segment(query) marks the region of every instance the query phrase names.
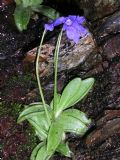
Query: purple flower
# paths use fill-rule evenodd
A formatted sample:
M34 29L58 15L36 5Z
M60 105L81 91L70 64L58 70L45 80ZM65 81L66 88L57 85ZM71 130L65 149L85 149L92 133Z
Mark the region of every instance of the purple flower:
M63 28L62 28L65 32L66 30L67 37L72 40L76 43L78 43L80 38L81 38L87 35L88 31L83 25L84 22L86 21L84 17L82 16L77 16L71 15L67 17L61 17L57 19L51 23L49 24L45 24L45 29L51 31L53 31L56 26L63 24Z

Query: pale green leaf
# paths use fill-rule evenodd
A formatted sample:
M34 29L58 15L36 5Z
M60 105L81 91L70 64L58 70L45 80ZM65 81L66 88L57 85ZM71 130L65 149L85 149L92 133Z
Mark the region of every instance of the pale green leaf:
M15 3L18 5L22 4L22 0L15 0Z
M61 96L60 94L56 94L56 99L57 97L56 104L59 104ZM53 98L50 104L50 106L53 110L53 108L54 103L53 105L54 101L53 103L54 99L54 98ZM57 109L57 106L54 106L54 111L55 110Z
M58 106L58 110L57 108L56 115L58 116L63 110L72 106L78 102L86 96L86 95L92 87L94 83L94 78L90 78L83 80L80 79L80 78L76 78L74 79L70 82L69 83L65 88L63 91L60 101L59 105Z
M22 6L25 8L29 7L36 6L40 5L43 1L44 0L21 0L22 2ZM17 0L17 1L18 1L19 0ZM18 2L17 3L18 5ZM21 3L20 2L20 4L21 4Z
M59 12L58 12L54 9L48 6L42 5L38 5L40 6L33 6L32 9L37 12L38 12L47 17L54 20L55 19L56 19L60 16Z
M76 92L78 93L74 95L69 101L67 105L68 107L72 106L84 98L88 93L92 87L94 83L94 78L88 78L84 80L82 80L81 85L78 92Z
M71 152L69 148L68 143L62 143L64 142L60 143L61 144L57 147L56 151L67 157L71 157L72 152Z
M52 156L48 156L47 152L47 148L45 143L42 143L38 144L35 148L32 153L31 158L30 160L47 160Z
M60 124L63 128L65 132L71 132L76 134L79 135L83 136L88 129L88 127L80 120L74 117L65 115L63 114L61 114L59 118L59 122Z
M32 102L34 103L30 103L29 106L42 105L44 104L41 102Z
M45 139L47 136L47 132L49 128L49 125L46 118L46 114L45 114L43 105L39 104L35 104L33 105L32 105L24 110L19 116L18 119L18 123L19 123L25 120L28 120L30 123L34 128L37 133L38 137L42 138L40 139ZM46 106L47 108L51 108L47 105ZM51 118L51 114L49 111L50 116Z
M26 115L26 119L30 119L29 118L33 120L46 131L48 131L49 127L46 116L45 112L39 112L37 113L33 113L27 116Z
M60 104L59 102L58 108L56 112L58 112L55 114L59 115L60 112L66 108L67 108L68 104L70 100L71 99L75 96L73 95L76 95L79 90L80 86L81 86L81 82L82 82L80 78L76 78L74 79L68 83L68 84L63 91L60 101Z
M22 0L22 4L24 8L26 8L30 6L30 0Z
M43 1L44 0L30 0L30 6L33 7L31 6L36 6L40 5ZM25 1L26 0L24 0L24 1Z
M63 134L63 130L62 126L58 123L57 122L53 122L50 127L47 140L47 149L48 155L54 154L54 153L56 149L60 143L62 139Z
M48 156L47 152L47 148L45 144L44 146L41 147L38 152L35 160L47 160L49 156Z
M25 120L26 119L28 118L26 117L33 113L44 112L44 108L43 105L39 104L35 104L31 106L28 105L27 108L22 111L18 118L17 122L19 123ZM50 106L46 105L47 108L50 108L48 107Z
M88 126L91 124L91 119L87 118L87 116L84 112L80 111L77 109L69 109L65 110L62 114L62 115L71 116L78 119L82 122Z
M30 160L36 160L36 157L39 150L44 144L43 142L39 143L33 150L30 158Z
M38 137L42 140L46 139L47 137L47 132L46 132L44 128L43 130L43 128L38 122L37 120L37 123L34 119L30 119L30 117L28 120L31 125L32 125L36 132Z
M17 28L20 30L18 31L22 31L28 28L27 27L27 26L29 22L32 11L30 8L25 8L21 6L23 5L19 5L18 7L17 5L14 13L15 24L16 22Z

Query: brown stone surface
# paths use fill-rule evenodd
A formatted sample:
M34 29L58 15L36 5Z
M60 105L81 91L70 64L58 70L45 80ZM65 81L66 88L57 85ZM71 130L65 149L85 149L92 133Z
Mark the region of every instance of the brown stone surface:
M113 36L120 33L120 12L118 9L118 11L109 16L104 18L105 19L101 19L101 20L96 22L95 25L97 25L97 28L95 28L95 32L92 33L95 35L95 36L98 44L102 42L102 44L105 40L107 43L106 39L108 39ZM111 41L110 39L109 41ZM114 42L113 44L115 44Z
M84 10L86 16L92 20L94 20L105 17L106 16L113 13L117 10L119 9L120 5L120 0L91 0L93 1L89 0L82 0L80 1L78 0L78 4L80 5L80 8Z
M94 52L95 52L96 48L94 40L91 34L90 34L86 37L82 38L78 44L74 44L73 42L68 42L68 40L66 40L66 35L63 35L62 44L61 42L61 47L59 55L59 59L58 70L59 72L68 70L76 68L78 66L82 63L84 63L88 56ZM55 39L53 38L52 40L48 42L43 45L43 49L40 56L40 61L42 61L40 64L40 70L41 76L49 76L53 74L53 56L55 45L54 43ZM23 59L24 66L28 65L29 66L31 62L33 64L36 56L37 48L26 53L26 56L24 60Z

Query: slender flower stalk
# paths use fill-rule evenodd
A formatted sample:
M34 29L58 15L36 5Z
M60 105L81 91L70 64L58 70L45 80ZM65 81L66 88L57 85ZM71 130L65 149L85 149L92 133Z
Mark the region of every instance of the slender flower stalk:
M63 29L62 31L61 29L61 32L59 34L56 46L54 56L54 108L57 104L57 80L58 66L58 55L60 48L60 44L62 36Z
M49 114L47 109L44 97L41 85L39 75L39 58L41 51L41 49L43 41L46 31L46 30L45 28L40 42L40 44L38 50L37 56L36 59L36 74L37 80L39 91L41 97L45 112L48 123L49 125L51 123L50 120Z

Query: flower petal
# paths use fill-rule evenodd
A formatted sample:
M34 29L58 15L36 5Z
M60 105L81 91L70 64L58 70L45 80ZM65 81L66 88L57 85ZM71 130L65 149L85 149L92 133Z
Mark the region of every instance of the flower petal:
M67 26L65 22L62 29L64 30L62 31L64 31L68 29L69 28L68 24Z
M68 26L71 26L76 20L77 16L73 16L69 15L71 16L66 17L66 19L64 23L65 24Z
M68 18L69 19L73 22L76 20L77 16L71 15L69 15Z
M80 26L79 30L80 36L81 37L83 37L87 35L88 33L88 29L87 29L81 25Z
M57 19L53 22L54 27L55 26L56 26L60 25L65 22L66 17L65 19L65 17L61 17Z
M77 21L79 24L83 24L86 20L84 16L77 16Z
M81 30L81 25L77 23L79 22L75 21L72 25L73 29L74 27L79 33Z
M72 40L76 43L78 43L79 42L80 34L78 34L75 28L71 27L69 27L66 31L67 37Z
M82 38L83 37L88 33L88 30L83 26L79 24L75 21L72 25L72 27L76 29L76 32L80 34Z
M45 24L44 27L46 30L53 31L54 30L54 26L52 22L51 24Z

